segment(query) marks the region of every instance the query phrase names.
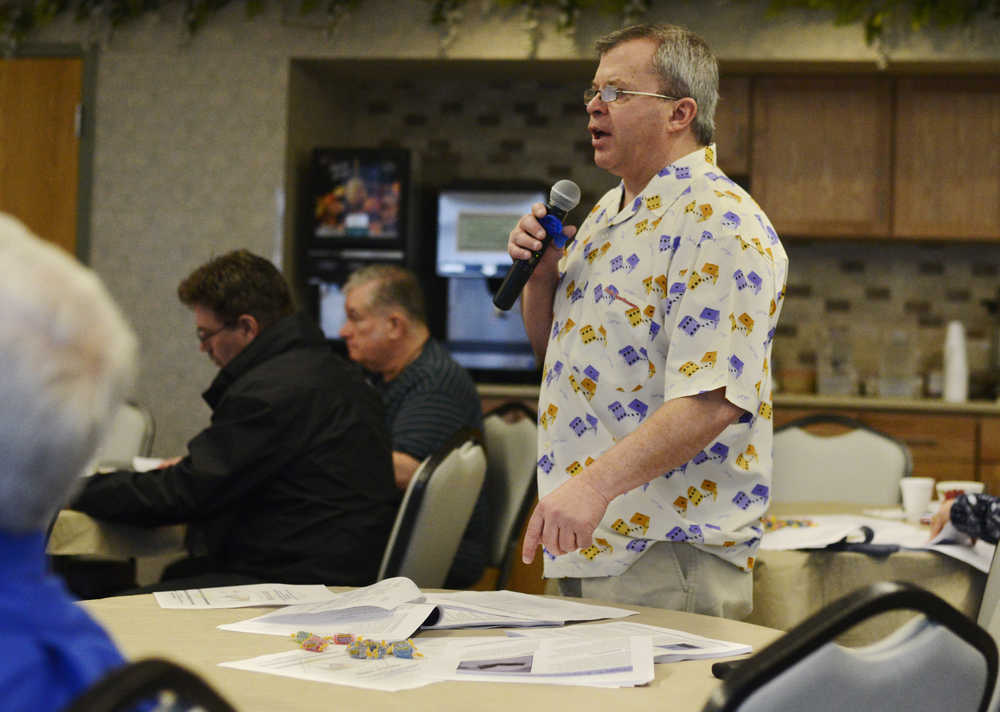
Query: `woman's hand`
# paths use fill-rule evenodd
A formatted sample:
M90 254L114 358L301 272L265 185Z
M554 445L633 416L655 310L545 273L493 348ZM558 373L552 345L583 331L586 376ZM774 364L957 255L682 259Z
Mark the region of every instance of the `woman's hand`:
M951 508L954 503L955 499L945 499L942 503L938 510L933 514L930 525L930 540L938 535L946 524L950 521L950 514Z

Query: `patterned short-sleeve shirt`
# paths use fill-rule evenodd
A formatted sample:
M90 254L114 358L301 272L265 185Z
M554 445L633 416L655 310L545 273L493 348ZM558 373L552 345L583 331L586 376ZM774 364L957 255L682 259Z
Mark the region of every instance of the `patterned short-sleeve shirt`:
M726 399L746 412L688 462L614 499L594 534L593 546L556 557L545 551L546 577L590 577L622 574L656 540L686 542L750 571L761 535L759 520L769 501L772 443L770 354L786 281L787 256L770 222L748 193L716 168L713 145L690 154L660 171L633 202L619 209L623 185L608 192L593 209L562 256L539 402L539 496L544 496L581 471L668 400L723 388Z

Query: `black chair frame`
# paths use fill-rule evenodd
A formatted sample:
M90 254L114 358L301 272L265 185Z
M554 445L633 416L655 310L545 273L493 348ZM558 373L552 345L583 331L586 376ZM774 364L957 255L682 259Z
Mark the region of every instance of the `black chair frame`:
M159 658L149 658L125 664L104 676L71 703L63 712L121 712L125 710L134 710L136 704L164 691L173 691L181 699L208 712L236 712L236 709L199 676L178 664Z

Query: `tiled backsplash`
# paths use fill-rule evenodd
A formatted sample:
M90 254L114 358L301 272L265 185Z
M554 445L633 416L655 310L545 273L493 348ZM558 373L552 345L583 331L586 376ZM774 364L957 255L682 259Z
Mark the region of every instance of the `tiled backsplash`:
M566 84L524 79L454 79L427 78L365 83L362 102L354 109L362 114L354 123L356 130L350 141L355 145L402 146L419 155L420 180L436 188L457 180L485 180L540 181L549 185L562 178L570 178L579 184L583 192L582 205L591 205L617 180L594 166L582 94L586 86L583 80L569 91Z
M1000 244L916 244L909 242L806 241L787 239L784 243L790 258L788 291L775 342L775 367L786 375L786 390L808 390L808 376L830 352L830 333L848 334L850 355L861 388L875 389L881 362L895 332L903 332L915 352L913 360L914 375L925 378L932 372L941 370L945 325L951 320L960 320L965 326L972 396L992 397L990 366L994 319L981 301L997 298L1000 281Z
M815 390L817 365L829 355L831 331L848 344L839 343L838 354L849 353L860 391L875 392L883 353L894 333L902 331L913 350L913 376L925 379L928 373L940 369L945 326L949 320L962 320L967 332L969 368L973 375L971 395L993 395L988 382L993 319L981 301L999 295L1000 244L932 243L785 239L791 263L788 293L775 343L775 364L785 391ZM582 99L575 100L576 85L524 79L463 79L430 77L364 82L363 101L350 103L353 145L402 146L418 154L421 182L435 188L460 179L556 180L567 176L580 184L584 194L581 206L589 206L617 180L593 165ZM726 136L716 137L721 157L726 153ZM752 177L734 176L752 189Z

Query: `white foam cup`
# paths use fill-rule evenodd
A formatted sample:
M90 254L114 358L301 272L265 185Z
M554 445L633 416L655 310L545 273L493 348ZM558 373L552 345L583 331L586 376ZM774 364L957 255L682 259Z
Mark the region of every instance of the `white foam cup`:
M934 491L935 479L930 477L903 477L900 481L904 513L907 520L916 521L927 511Z

